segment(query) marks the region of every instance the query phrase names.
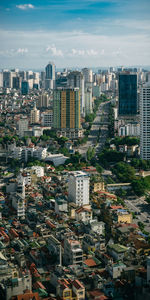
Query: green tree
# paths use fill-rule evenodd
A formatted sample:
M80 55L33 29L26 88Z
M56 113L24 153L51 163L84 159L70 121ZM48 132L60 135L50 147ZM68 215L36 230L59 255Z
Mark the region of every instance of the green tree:
M118 162L114 167L112 171L117 177L120 180L118 181L125 182L132 182L135 178L135 169L126 163L122 162Z
M91 147L89 147L87 151L87 160L90 161L92 161L90 160L94 157L95 153L95 149Z

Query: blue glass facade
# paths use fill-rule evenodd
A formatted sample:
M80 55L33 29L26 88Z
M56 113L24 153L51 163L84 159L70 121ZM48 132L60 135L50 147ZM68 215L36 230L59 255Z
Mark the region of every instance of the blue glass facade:
M135 74L119 74L119 115L133 115L137 114L137 75Z
M29 83L26 81L22 81L21 87L21 91L22 95L27 95L29 91Z

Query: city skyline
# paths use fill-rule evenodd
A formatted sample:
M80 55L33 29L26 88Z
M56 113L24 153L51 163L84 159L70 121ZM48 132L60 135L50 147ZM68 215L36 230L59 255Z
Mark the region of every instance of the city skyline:
M150 39L149 35L150 23L149 19L150 3L148 0L141 1L129 0L118 1L120 0L91 0L75 1L63 0L43 1L25 1L2 1L0 7L0 15L1 19L0 36L1 41L0 52L0 62L1 68L14 68L12 67L41 69L51 60L56 64L57 68L82 66L93 67L99 66L140 65L149 65L149 61Z

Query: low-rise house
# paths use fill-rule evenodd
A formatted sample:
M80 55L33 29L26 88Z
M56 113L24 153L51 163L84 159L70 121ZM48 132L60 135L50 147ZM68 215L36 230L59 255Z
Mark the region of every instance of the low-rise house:
M84 206L81 206L83 207L78 207L80 208L76 209L75 213L75 217L77 221L88 222L90 220L92 220L92 209L88 207Z
M73 280L61 279L63 280L58 280L57 292L57 296L58 296L63 300L84 300L85 298L85 288L83 284L78 280L77 279Z
M87 252L91 251L94 252L97 250L105 250L105 241L104 237L99 235L100 234L85 234L82 241L82 246L84 251Z
M56 197L55 202L55 212L56 214L67 213L68 211L68 203L63 196L61 197Z
M106 269L109 273L112 278L115 279L120 277L122 272L126 267L126 265L120 262L119 263L115 263L111 264L113 263L107 265L106 268Z
M101 191L105 191L105 186L104 181L96 181L98 182L94 182L93 185L93 190L94 192Z
M117 261L120 260L122 261L124 257L126 252L127 252L128 248L122 245L118 244L110 244L112 245L108 245L107 248L108 254L110 254L114 259L115 260Z

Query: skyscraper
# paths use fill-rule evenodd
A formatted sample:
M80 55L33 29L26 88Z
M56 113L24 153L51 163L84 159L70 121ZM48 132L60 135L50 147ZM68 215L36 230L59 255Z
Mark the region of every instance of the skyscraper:
M150 83L146 83L141 89L140 94L140 153L141 159L149 160L150 158Z
M51 89L53 89L55 85L55 64L53 62L49 62L45 69L45 88L46 90Z
M40 108L47 108L49 105L49 99L48 94L45 93L40 95L39 96L37 104L37 107Z
M92 70L87 68L83 68L82 71L84 78L85 83L89 82L88 83L90 82L91 84L93 81L93 75Z
M137 76L136 74L126 73L121 73L123 74L119 74L119 115L133 115L137 114Z
M53 106L53 116L54 128L58 129L62 135L72 138L74 138L79 137L81 133L80 118L80 93L79 89L65 89L61 88L63 89L58 89L54 91Z
M21 86L21 91L22 95L27 95L29 91L29 85L28 81L22 81Z
M79 88L80 90L80 109L83 116L85 115L85 108L84 91L84 78L82 73L78 71L75 71L71 72L68 76L67 83L68 87L73 88Z

